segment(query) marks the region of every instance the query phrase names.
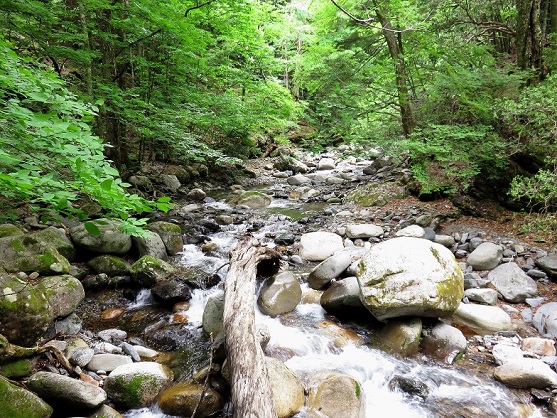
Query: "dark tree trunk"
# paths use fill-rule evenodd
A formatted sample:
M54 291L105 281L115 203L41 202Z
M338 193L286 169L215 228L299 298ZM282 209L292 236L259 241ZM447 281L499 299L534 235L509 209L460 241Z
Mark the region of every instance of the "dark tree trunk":
M256 286L255 285L257 274L271 275L278 271L280 258L276 252L260 245L253 237L244 237L231 252L229 271L225 282L224 323L225 342L231 373L231 383L232 401L235 418L277 418L277 413L274 403L263 351L256 336L254 299Z

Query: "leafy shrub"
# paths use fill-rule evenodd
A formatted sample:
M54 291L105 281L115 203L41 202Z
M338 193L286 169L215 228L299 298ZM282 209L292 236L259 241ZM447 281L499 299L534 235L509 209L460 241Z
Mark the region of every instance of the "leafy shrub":
M118 171L112 167L102 152L105 146L100 139L92 134L88 123L93 119L96 109L77 100L54 73L33 65L18 56L0 36L0 96L3 102L0 113L0 195L8 199L26 199L39 206L48 208L57 212L84 219L88 216L78 205L81 198L86 197L100 205L108 215L126 220L125 228L131 233L140 233L144 221L135 219L130 215L168 208L168 200L164 199L157 203L148 201L124 190L129 186L120 179Z

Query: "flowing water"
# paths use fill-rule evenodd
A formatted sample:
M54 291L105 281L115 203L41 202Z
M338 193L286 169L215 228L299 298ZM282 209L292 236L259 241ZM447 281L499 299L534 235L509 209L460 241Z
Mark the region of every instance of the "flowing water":
M318 303L306 303L298 306L294 312L274 319L260 313L255 304L257 322L266 325L272 337L266 350L282 360L303 379L319 371L331 370L350 375L360 383L365 397L367 417L423 418L430 417L492 417L496 418L543 417L541 411L525 403L513 392L488 376L489 371L482 372L458 370L455 366L443 365L426 358L401 359L363 344L371 331L362 326L349 330L327 315ZM226 274L227 253L246 229L244 225L232 225L217 233L210 236L211 241L217 244L218 250L206 255L195 245L186 245L179 261L184 266L199 268L209 274L221 268L221 273ZM266 237L268 233L287 230L290 219L300 219L310 213L323 210L323 203L306 206L278 199L264 212L257 215L266 217L267 223L257 232L256 237L263 241L269 241ZM223 295L223 288L194 289L187 314L189 321L187 327L202 339L200 329L204 306L209 297ZM428 387L429 395L426 400L389 388L389 381L395 376L402 376L420 381ZM124 416L128 418L167 418L155 407L129 411ZM128 309L140 309L142 304L151 304L149 292L144 290ZM221 211L231 210L223 202L212 202L209 208ZM303 409L296 417L301 418L307 417Z

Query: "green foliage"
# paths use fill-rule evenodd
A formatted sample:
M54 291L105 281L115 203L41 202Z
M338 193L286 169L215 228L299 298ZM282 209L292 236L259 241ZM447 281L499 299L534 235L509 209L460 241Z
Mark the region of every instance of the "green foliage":
M54 211L83 219L88 216L79 206L78 201L86 197L100 205L109 215L127 220L126 227L129 232L137 234L143 222L129 215L154 211L156 204L126 192L128 185L119 178L119 174L104 157L102 140L92 134L88 123L94 116L96 109L81 102L67 90L62 81L52 72L34 66L17 55L4 40L0 37L0 96L3 100L0 115L0 194L7 199L25 199Z
M497 171L504 167L507 161L505 152L506 144L490 127L481 125L430 125L425 128L418 129L406 139L397 142L394 146L398 153L408 151L411 158L412 171L415 179L421 184L421 193L425 194L465 192L469 189L478 175L496 175Z

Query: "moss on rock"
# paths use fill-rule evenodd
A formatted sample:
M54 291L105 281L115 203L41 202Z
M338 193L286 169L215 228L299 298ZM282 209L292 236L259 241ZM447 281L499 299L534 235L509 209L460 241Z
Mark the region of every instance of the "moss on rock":
M5 417L14 418L49 418L53 412L53 408L37 396L31 392L10 383L0 376L0 414Z

